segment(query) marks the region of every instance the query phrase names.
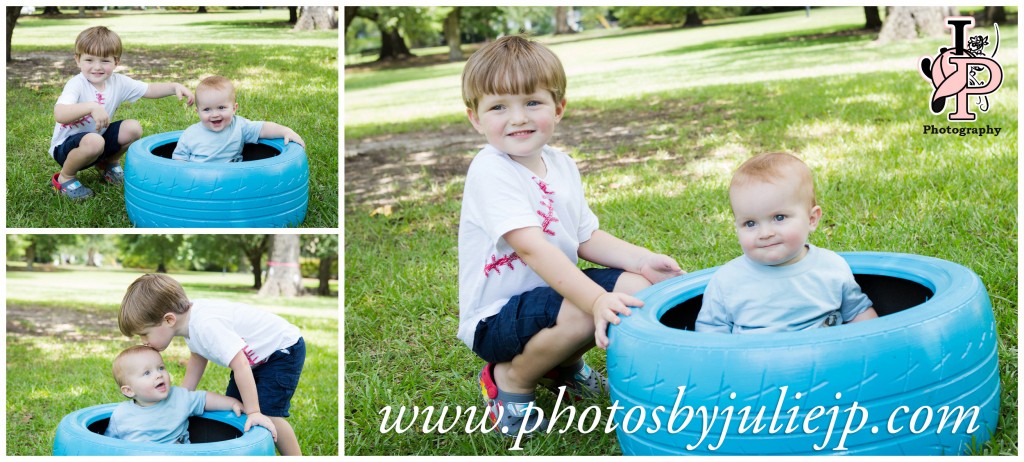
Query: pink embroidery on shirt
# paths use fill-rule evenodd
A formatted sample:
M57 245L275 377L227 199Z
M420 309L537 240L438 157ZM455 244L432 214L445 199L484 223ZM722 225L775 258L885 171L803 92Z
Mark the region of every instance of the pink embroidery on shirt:
M96 94L96 102L100 104L105 104L104 97L102 93L98 92Z
M242 350L249 362L250 366L256 366L262 364L266 360L260 360L256 352L252 351L247 344Z
M549 229L550 224L561 221L556 216L554 210L554 198L552 197L555 193L554 191L550 190L548 185L543 181L535 177L531 178L536 182L541 191L547 198L540 200L540 205L546 209L542 210L536 210L537 214L543 219L541 225L543 232L552 236L556 236L555 232Z
M91 115L87 115L82 118L78 120L68 124L61 124L61 128L79 127L83 127L89 124L92 120Z
M501 275L501 267L506 266L511 270L515 269L513 262L518 261L522 262L522 259L514 252L499 258L495 255L490 256L491 261L484 266L485 277L489 277L491 271L495 272L499 275Z

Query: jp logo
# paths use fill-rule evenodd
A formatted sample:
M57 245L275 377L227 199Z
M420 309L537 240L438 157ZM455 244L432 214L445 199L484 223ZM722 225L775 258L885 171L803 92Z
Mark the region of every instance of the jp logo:
M956 110L948 115L949 121L974 121L977 115L969 111L969 96L976 95L979 110L986 113L989 107L987 95L993 93L1000 87L1002 80L1002 69L994 59L985 56L984 47L989 44L987 36L973 36L965 46L966 29L973 28L975 20L971 17L951 17L946 19L946 24L952 31L954 48L940 47L938 55L934 58L924 57L920 59L920 69L923 76L932 82L935 88L931 100L931 111L935 114L939 114L943 111L947 97L956 95ZM989 76L989 82L978 79L978 73L987 69ZM996 36L995 48L992 54L993 58L999 48L998 26L995 26Z

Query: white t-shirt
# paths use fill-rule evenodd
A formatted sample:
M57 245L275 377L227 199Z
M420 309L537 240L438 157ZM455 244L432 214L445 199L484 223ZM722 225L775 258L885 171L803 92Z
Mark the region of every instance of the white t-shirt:
M472 349L477 324L482 320L497 313L511 297L548 284L522 261L502 236L509 231L529 227L540 227L548 241L555 245L574 263L578 261L578 249L600 226L585 200L580 174L574 161L567 155L546 145L541 154L547 168L546 178L539 178L531 171L492 146L487 145L474 157L467 174L461 211L458 245L460 322L457 337Z
M747 333L761 333L795 331L821 327L826 318L835 313L839 314L839 322L848 322L871 306L872 302L860 289L846 260L834 252L808 244L808 252L803 259L791 265L775 267L759 264L742 255L725 264L714 273L705 290L702 307L695 324L696 332Z
M181 387L173 386L164 400L147 407L140 406L132 400L120 403L113 411L104 435L129 441L163 443L189 443L188 418L205 412L206 391L190 391Z
M200 300L192 300L189 318L189 336L185 338L187 345L191 351L221 366L229 367L230 362L239 351L243 351L248 358L251 367L256 367L266 361L275 351L288 348L300 339L299 329L279 316L249 305L221 300Z
M245 143L257 143L264 123L260 121L254 122L237 115L232 117L230 125L218 132L211 131L200 122L190 126L182 133L172 154L172 159L193 162L233 162L242 160L242 150Z
M113 123L115 112L124 101L134 102L143 96L148 89L148 84L138 81L117 73L112 74L107 80L103 91L98 90L80 73L67 82L56 104L75 104L89 102L101 103ZM49 151L53 157L55 148L71 136L80 133L97 132L95 122L89 114L77 121L69 124L55 124ZM104 128L99 134L103 134L107 128Z

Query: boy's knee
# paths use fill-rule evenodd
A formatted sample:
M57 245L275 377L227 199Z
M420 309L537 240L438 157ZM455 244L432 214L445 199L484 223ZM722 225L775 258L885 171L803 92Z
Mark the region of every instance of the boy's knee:
M88 133L79 142L78 148L83 155L89 158L94 158L99 156L103 151L105 147L105 140L101 135L94 133Z
M128 120L124 120L121 125L118 136L118 142L122 145L129 144L141 138L143 131L141 124L136 120L130 119Z
M650 286L651 284L645 277L639 274L627 272L623 272L615 283L614 291L629 294L634 294L639 291Z

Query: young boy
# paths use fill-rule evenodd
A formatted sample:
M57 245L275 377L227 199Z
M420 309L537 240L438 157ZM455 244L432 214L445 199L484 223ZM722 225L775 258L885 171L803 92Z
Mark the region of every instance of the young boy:
M804 330L876 318L877 314L867 296L862 293L847 262L834 252L807 243L808 235L818 226L823 211L816 203L812 173L804 163L794 156L783 153L767 153L753 157L742 164L731 180L729 195L737 233L743 254L717 269L706 288L695 328L697 332L758 333Z
M125 174L118 161L130 144L142 137L142 127L137 120L110 121L120 105L124 101L133 102L141 98L159 98L174 95L192 105L193 94L180 83L143 83L114 72L120 62L122 46L118 35L101 25L84 30L78 36L75 45L75 61L81 72L67 82L54 108L56 123L51 141L50 155L63 168L51 177L51 184L56 192L74 200L85 199L93 195L93 191L80 183L77 178L78 172L94 165L100 170L104 181L115 186L123 184Z
M241 414L242 405L237 399L210 392L192 391L171 385L171 378L158 351L146 345L137 345L122 351L113 361L113 374L122 394L131 400L119 404L111 415L105 435L116 438L133 441L164 443L189 443L188 418L212 410L231 410L237 415Z
M196 110L200 118L200 122L188 127L180 137L172 155L172 159L195 162L238 162L242 160L242 148L245 143L254 143L263 138L284 138L284 144L293 141L304 147L304 142L301 137L288 127L271 122L257 122L235 115L238 108L235 89L231 81L221 76L211 76L202 80L196 89Z
M183 337L191 352L182 386L189 390L195 390L205 370L208 360L232 370L225 395L241 400L247 419L244 430L255 424L270 429L281 455L301 455L295 432L285 419L289 414L290 402L298 383L305 357L305 345L298 328L278 316L243 304L217 300L189 300L180 284L168 275L147 274L138 278L129 286L122 302L118 320L120 332L129 337L139 335L143 343L159 351L165 350L175 336Z
M606 386L605 378L585 364L581 356L595 345L604 348L608 345L606 328L619 322L617 314L630 315L629 306L640 306L643 302L629 295L649 285L683 273L674 259L628 243L598 229L598 219L587 206L578 169L571 157L547 145L565 111L566 76L559 60L548 48L519 36L506 36L480 49L469 58L462 76L462 91L470 123L489 142L473 159L467 175L459 227L459 280L460 320L458 337L486 362L478 380L494 426L507 435L516 435L520 429L545 431L547 424L535 413L524 412L535 399L535 388L540 382L556 392L563 384L574 396L599 394ZM607 267L582 271L575 266L579 258Z

